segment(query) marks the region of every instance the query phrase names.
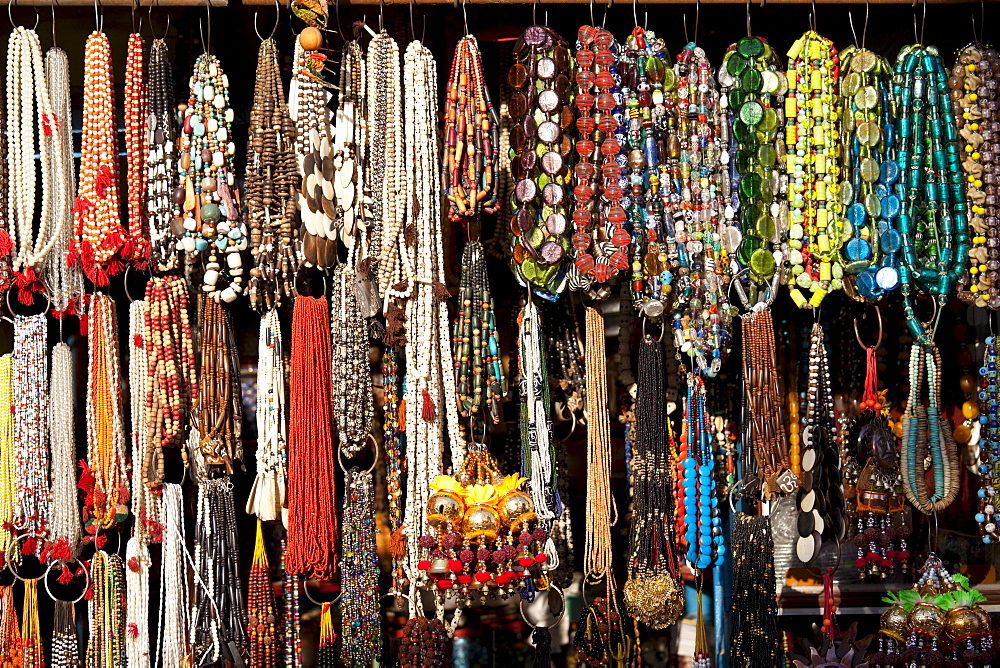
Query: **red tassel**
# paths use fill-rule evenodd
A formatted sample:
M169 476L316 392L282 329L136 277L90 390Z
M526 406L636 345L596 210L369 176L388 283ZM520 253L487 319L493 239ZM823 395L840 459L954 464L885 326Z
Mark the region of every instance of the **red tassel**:
M139 634L137 624L133 622L128 625L128 632L129 636L133 639L137 638Z
M0 228L0 257L5 257L11 254L13 250L13 244L9 233L6 229Z
M89 328L88 324L89 320L89 316L85 313L81 313L79 319L79 332L81 337L87 337L89 332Z
M82 217L85 213L92 205L92 204L88 198L80 196L75 199L74 206L72 210L73 212Z
M144 342L142 336L138 334L133 336L133 344L138 348L143 348Z
M96 287L103 287L108 285L110 281L109 280L108 272L102 268L97 268L94 277L93 281Z
M119 231L113 231L104 238L101 244L102 249L110 251L117 251L122 246L123 242L122 236Z
M95 539L95 544L98 549L102 549L107 542L107 537L103 535L98 535Z
M114 276L119 274L123 271L124 267L124 263L116 256L110 259L107 264L107 271L109 276Z
M22 555L30 555L35 553L37 549L37 538L31 537L24 541L22 548Z
M137 573L139 572L139 563L137 557L133 557L128 560L128 567L132 572Z
M429 395L426 389L422 391L423 402L422 407L422 416L425 421L433 421L436 417L436 412L434 404Z
M85 461L81 459L78 465L81 469L81 473L79 478L78 485L79 489L88 492L94 489L93 488L95 483L95 478L90 468Z
M62 569L62 573L58 577L56 581L63 585L67 585L71 582L73 578L73 574L70 568L64 565Z
M102 165L95 183L95 190L99 198L105 198L107 188L111 185L112 179L111 171L107 165Z

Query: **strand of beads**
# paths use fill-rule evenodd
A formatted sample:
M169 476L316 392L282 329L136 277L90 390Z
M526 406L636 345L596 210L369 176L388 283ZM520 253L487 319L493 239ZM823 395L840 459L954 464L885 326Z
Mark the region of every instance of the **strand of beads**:
M188 634L190 629L189 576L186 560L186 535L181 484L165 483L162 488L163 544L161 554L160 586L158 610L159 614L157 628L157 656L162 666L181 665L190 654L190 642Z
M575 177L572 244L574 263L566 269L569 289L588 291L594 284L603 285L628 268L628 254L631 237L626 228L627 215L622 205L621 166L618 161L623 148L616 137L622 133L618 119L622 117L622 108L615 96L620 90L616 75L618 71L616 52L619 48L610 31L584 25L578 32L575 80L578 88L574 101L577 112L576 124L579 137L575 145L579 160L573 171Z
M9 231L11 224L9 212L10 194L9 190L10 186L8 163L9 158L7 132L0 132L0 154L5 158L0 160L0 252L0 269L0 289L6 290L11 286L14 277L11 270L13 245ZM7 104L0 104L0 128L6 129L6 111ZM7 76L0 80L0 99L6 100ZM8 66L13 65L12 61L8 57L7 62Z
M467 243L463 252L462 271L459 294L459 312L453 328L452 345L452 355L456 376L456 388L460 415L465 418L475 416L485 420L487 412L495 424L500 421L500 401L506 394L504 374L501 366L493 300L489 287L482 244L478 240Z
M933 331L928 331L913 312L914 291L926 291L943 307L952 288L965 270L969 254L965 184L960 164L958 138L946 74L936 47L906 46L900 51L895 65L893 94L898 116L898 137L897 158L901 175L896 184L896 194L903 203L899 218L899 231L902 237L900 280L907 325L917 344L925 346L933 342Z
M512 225L512 268L518 281L534 290L543 298L554 299L566 287L564 259L570 243L567 237L567 192L573 141L564 131L573 121L569 82L572 72L572 60L565 40L552 30L538 25L528 27L517 42L514 53L517 60L508 73L508 82L515 92L511 98L511 113L514 124L510 134L512 176L515 180Z
M392 591L401 591L404 576L405 546L402 541L403 510L401 501L403 496L402 481L404 462L402 454L403 438L401 419L401 409L406 410L400 403L402 391L399 366L399 352L397 348L386 345L382 354L382 383L384 395L383 404L383 446L385 454L387 501L388 505L387 522L390 535L390 549L392 556Z
M151 407L147 405L147 397L151 391L150 369L148 359L152 341L143 336L149 310L149 303L144 300L136 300L130 304L128 341L129 347L128 366L131 431L130 435L131 447L130 460L140 466L152 457L151 446L152 435L149 425L153 418ZM131 510L139 521L133 522L133 538L148 539L146 520L154 520L158 515L156 507L159 498L151 493L144 480L132 487Z
M52 218L52 225L48 251L44 246L37 248L44 241L40 235L36 240L36 250L34 254L36 264L47 255L48 260L44 263L43 282L47 287L54 317L61 318L64 314L74 312L77 300L84 290L83 273L79 266L70 266L66 261L73 235L73 208L76 191L73 154L72 123L68 121L56 123L53 131L54 140L47 168L53 178L44 191L44 195L49 201L47 208ZM69 59L64 50L54 47L45 52L45 77L53 113L57 119L72 119L70 87Z
M54 604L52 645L50 665L54 668L75 668L80 665L79 648L76 627L76 611L74 602L70 601L57 600Z
M480 212L495 213L498 207L497 192L499 139L498 134L499 120L487 90L478 43L472 35L466 35L457 44L446 88L447 93L443 111L445 122L442 167L450 219L459 222L478 217Z
M711 377L716 376L728 351L732 318L727 296L729 259L721 242L720 225L729 188L721 158L728 155L728 128L721 114L713 72L703 50L691 43L680 54L674 67L675 77L678 82L676 128L669 130L667 160L661 171L665 240L670 268L662 267L669 276L661 284L664 299L671 285L674 300L672 325L676 349L691 358L701 372Z
M1000 420L1000 388L998 366L997 338L992 335L986 338L983 364L980 370L980 381L979 400L981 433L979 462L977 471L979 475L978 506L975 518L978 523L983 542L987 544L1000 540L997 517L997 491L1000 487Z
M341 560L343 640L342 657L346 664L355 666L370 665L377 656L381 634L379 608L379 575L378 558L375 546L374 487L371 473L353 468L346 473L345 481L346 493L343 511L342 556Z
M137 269L144 270L147 265L150 254L150 241L146 208L148 170L146 162L149 148L148 135L149 112L148 93L144 72L143 52L144 42L141 34L133 33L128 37L124 87L125 105L125 138L128 230L129 236L121 251L122 260L131 262Z
M719 84L724 94L719 104L728 111L732 135L728 163L731 189L729 205L724 210L726 222L722 230L722 246L743 267L749 269L750 278L757 284L770 280L775 274L786 251L782 243L788 232L788 205L781 195L787 192L787 180L781 173L786 154L785 143L779 131L785 124L785 95L788 90L788 81L778 62L777 55L767 40L749 35L730 47L718 72ZM792 240L789 255L799 251Z
M295 127L289 116L279 69L277 45L272 38L261 43L258 53L254 102L251 111L247 154L248 165L244 183L248 222L250 230L250 247L254 260L247 286L251 306L258 311L269 309L292 297L294 292L294 276L300 264L295 242L297 226L295 213L298 176L294 150Z
M265 521L276 521L281 519L281 512L285 504L287 469L287 430L286 371L280 320L277 309L270 309L261 320L258 351L257 395L256 416L258 440L256 452L257 463L255 480L247 504L247 512Z
M151 648L149 634L150 582L150 569L152 562L148 545L150 538L141 535L141 521L134 524L136 534L131 537L127 544L125 557L128 568L125 574L125 588L128 597L125 611L127 628L131 631L125 635L125 653L129 665L143 665L147 666L151 664ZM135 515L140 516L137 509Z
M966 196L971 213L968 222L973 234L971 241L969 271L958 279L958 296L965 301L981 307L1000 308L1000 287L997 280L1000 267L1000 248L997 244L1000 210L995 199L1000 185L1000 167L992 144L1000 137L1000 116L996 110L1000 95L997 89L1000 72L1000 55L994 48L977 42L969 45L959 52L948 81L958 134L964 144L964 153L961 165L967 181Z
M303 180L298 192L298 208L304 230L303 239L303 254L306 265L326 269L337 263L337 231L336 224L338 203L333 198L338 181L331 181L323 176L323 166L332 154L330 114L328 105L332 95L319 78L311 75L305 67L299 67L289 87L289 114L296 126L295 148L299 173ZM296 42L295 63L301 63L315 54L302 48L301 38Z
M335 223L337 235L348 250L349 264L355 264L358 257L368 257L373 199L366 191L368 187L365 177L368 151L367 136L367 104L365 59L357 40L351 40L344 47L340 70L340 82L334 142L334 167L336 174L333 180L334 192L339 215ZM406 104L411 104L412 95L408 94L403 98ZM409 123L403 127L410 132ZM409 94L412 89L405 88Z
M334 270L332 305L330 312L330 332L333 355L332 380L334 391L334 416L337 439L343 452L349 456L354 456L364 447L372 427L374 416L374 403L369 358L368 320L361 314L353 284L355 271L343 263Z
M81 526L77 495L76 470L77 466L74 417L74 401L73 352L68 344L61 342L52 347L48 423L51 452L51 497L49 513L49 558L68 559L74 555L81 538Z
M259 518L257 522L254 556L249 575L247 601L247 622L250 662L252 666L264 668L277 668L281 652L280 637L278 633L278 624L270 578L270 569L264 543L262 522Z
M177 177L176 154L176 138L173 75L165 40L155 38L150 48L146 82L149 113L146 155L147 185L145 208L149 226L150 254L154 269L160 273L178 268L177 237L183 236L183 227L180 220L175 221L173 214L174 192Z
M846 205L846 218L853 233L841 250L844 271L848 274L847 286L852 286L859 297L868 301L876 301L899 286L898 260L901 238L896 228L901 202L893 190L900 175L899 165L894 161L896 125L891 96L891 70L886 60L866 49L851 46L841 53L841 78L839 83L840 133L844 147L844 179L840 184L839 199Z
M789 92L785 102L785 143L788 150L785 167L788 176L789 224L789 247L801 252L801 258L788 254L791 267L788 279L791 299L800 308L818 308L829 291L842 289L843 268L839 255L846 231L842 205L838 193L841 176L839 137L836 122L837 87L840 62L832 41L809 30L793 44L788 53L787 79Z
M666 145L662 161L653 126L654 120L653 82L663 81L664 100L657 105L656 122L660 134L673 123L669 116L676 114L676 80L663 42L652 33L636 27L619 52L619 66L622 79L621 93L626 111L623 138L625 151L621 182L626 191L621 204L628 214L628 224L633 233L632 280L631 286L633 302L649 318L661 317L666 307L661 298L669 289L662 289L668 277L662 273L667 261L660 173L660 165L671 152Z
M17 465L17 508L14 518L14 526L18 531L45 536L48 532L50 493L48 474L49 464L47 417L49 405L46 348L47 328L45 316L40 314L29 316L15 316L13 357L14 399L13 409L17 424L14 442ZM33 552L28 546L33 540L28 538L24 549Z
M179 176L174 198L174 216L182 218L185 236L179 240L180 248L188 253L207 253L202 290L216 301L233 302L243 290L243 270L240 252L246 250L249 244L245 223L241 222L239 196L232 165L235 147L230 134L234 113L229 104L229 82L217 58L205 52L197 58L190 82L190 97L183 111L183 128L180 140ZM228 279L228 285L221 280L223 268ZM225 257L225 267L219 262L220 254Z
M241 438L242 426L241 395L239 391L239 367L230 312L226 312L215 300L204 300L201 322L201 347L199 355L199 374L196 394L200 437L199 450L206 466L218 472L232 475L235 460L242 460L243 451Z
M120 272L123 267L118 254L124 240L125 231L120 221L119 202L119 168L113 73L110 44L104 32L95 31L87 38L84 57L83 115L78 186L74 209L76 216L75 240L70 245L67 261L71 266L80 263L86 276L98 287L106 286L110 277Z
M80 486L87 491L84 504L84 521L87 532L96 537L97 530L111 527L127 518L129 495L126 446L123 423L121 389L122 384L118 345L118 327L114 300L104 293L95 293L91 298L88 321L89 335L86 412L88 451L87 467L81 475Z
M285 566L287 538L282 538L280 548L280 556L279 569L284 574L282 591L283 615L284 664L286 668L300 668L302 661L300 630L299 595L299 580L297 576L289 572Z
M684 490L684 532L687 545L687 562L699 570L722 564L725 549L719 508L713 502L717 497L716 477L713 447L713 438L705 405L705 392L704 381L696 373L689 373L687 379L687 404L681 450L679 454L683 478L682 486Z
M12 354L6 353L0 356L0 553L5 560L13 538L13 525L17 503L17 467L14 444L15 424L13 417L13 401L14 395Z
M40 630L38 604L38 578L24 580L24 591L20 634L24 664L28 666L45 666L45 652Z
M90 632L86 655L87 666L117 666L126 665L125 644L125 608L123 604L126 600L124 563L118 555L98 550L92 559L90 573L92 593L89 604Z
M18 27L13 30L8 41L6 98L7 104L6 130L8 143L7 159L9 172L8 193L10 239L0 239L0 252L5 255L14 250L12 268L18 275L18 287L27 287L37 280L34 265L44 259L44 254L36 255L37 250L51 250L52 201L45 194L57 184L51 183L55 175L49 168L56 141L54 131L60 123L68 123L69 119L57 119L51 105L38 35L34 30ZM42 167L41 171L42 205L39 229L36 236L34 229L37 181L36 152L40 154ZM27 303L31 302L30 292L23 295Z
M17 612L14 602L12 585L0 587L0 655L9 658L12 666L23 666L23 657L21 651L20 635L18 627Z

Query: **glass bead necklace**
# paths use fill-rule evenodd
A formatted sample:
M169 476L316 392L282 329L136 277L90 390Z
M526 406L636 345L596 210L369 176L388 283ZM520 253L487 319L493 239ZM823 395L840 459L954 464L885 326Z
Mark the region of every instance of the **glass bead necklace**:
M13 409L17 424L14 442L17 464L17 509L14 516L14 527L17 531L38 536L48 536L50 508L48 422L49 403L48 386L48 362L46 358L47 321L45 314L27 316L15 315L14 322L13 367L14 389ZM41 549L41 543L34 550L30 547L35 541L30 538L25 541L24 550L29 554Z
M183 234L182 221L173 219L174 190L177 180L176 152L177 132L174 99L173 74L166 43L163 39L154 39L150 47L147 70L147 89L149 110L147 155L146 159L147 179L147 189L145 207L149 225L150 255L153 271L166 272L178 268L177 236Z
M167 482L162 486L162 511L163 531L160 568L160 586L158 606L156 661L153 665L160 666L182 665L191 652L189 635L191 610L190 599L188 559L182 490L181 485Z
M998 361L997 340L995 334L986 337L983 364L980 370L979 404L982 435L980 442L980 460L977 470L979 475L978 504L975 518L979 526L983 542L987 544L1000 541L1000 532L998 528L997 491L1000 487L1000 413Z
M249 576L247 598L247 624L250 666L264 668L277 668L282 648L281 639L278 633L279 625L275 608L268 558L264 543L262 521L258 519L256 525L256 534L254 554Z
M345 474L346 494L343 507L342 526L341 586L342 658L347 665L369 666L378 655L382 634L379 610L379 569L376 548L376 527L374 511L375 491L371 472L352 468Z
M126 600L125 583L125 567L121 558L116 554L111 554L99 549L92 558L91 567L92 596L89 603L89 640L86 653L86 662L88 666L117 666L126 664L124 609L122 602Z
M135 268L145 271L150 255L150 238L146 210L148 172L147 168L149 108L147 80L144 74L144 41L140 33L133 33L128 36L124 89L125 109L124 113L128 236L124 241L120 253L122 261L132 264Z

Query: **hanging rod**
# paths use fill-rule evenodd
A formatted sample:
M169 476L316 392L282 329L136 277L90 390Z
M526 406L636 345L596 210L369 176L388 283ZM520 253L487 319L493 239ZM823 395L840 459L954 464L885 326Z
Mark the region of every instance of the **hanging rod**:
M93 8L95 0L14 0L13 5L14 10L20 7L50 7L54 5L56 9L68 7L79 7L84 6ZM191 6L205 7L209 4L204 0L154 0L154 9L166 7ZM136 5L135 0L98 0L100 8L117 7L132 7ZM229 0L211 0L212 9L229 6ZM144 11L150 7L148 0L142 0L139 4ZM274 0L262 4L274 5Z
M411 0L342 0L347 5L409 5ZM534 4L534 0L464 0L466 5L481 4ZM672 4L687 5L693 8L696 0L639 0L641 5L658 4ZM590 5L590 0L543 0L537 3L544 6L562 4ZM813 4L814 0L765 0L764 5ZM979 5L975 0L926 0L926 4L958 4ZM829 4L840 5L849 4L864 5L863 0L815 0L815 4ZM746 6L745 0L701 0L701 4L713 4ZM415 5L449 4L458 7L459 3L454 0L415 0ZM896 5L913 5L913 0L872 0L871 5L891 4ZM275 0L241 0L243 5L254 6L274 6ZM611 7L631 7L632 0L612 0ZM593 4L598 7L607 4L607 0L594 0ZM761 6L761 0L751 0L756 9ZM989 4L997 4L1000 0L983 0ZM284 5L288 5L288 0L279 0ZM918 0L921 5L923 0ZM60 4L65 0L59 0Z

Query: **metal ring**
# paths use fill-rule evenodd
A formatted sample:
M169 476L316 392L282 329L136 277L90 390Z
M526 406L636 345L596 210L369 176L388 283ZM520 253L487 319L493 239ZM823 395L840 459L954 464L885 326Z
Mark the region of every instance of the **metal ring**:
M307 584L308 580L307 578L303 577L301 583L301 589L306 598L317 606L322 606L325 602L319 601L315 599L310 595ZM343 594L341 590L334 599L328 602L332 605L339 603L342 598Z
M647 321L650 319L643 314L641 317L642 324L641 331L643 339L647 339L646 327ZM661 330L659 336L656 340L659 342L663 342L666 327L661 324ZM651 339L653 337L648 337Z
M554 590L558 593L561 600L561 607L557 616L554 622L544 627L549 629L553 628L559 624L565 615L566 611L565 593L557 585L550 584L548 591ZM519 611L522 618L527 625L533 629L542 628L541 626L533 624L529 621L525 613L524 606L525 600L521 598L519 605Z
M372 473L377 465L380 449L378 441L373 434L369 433L366 438L366 443L370 440L374 446L374 453L372 465L365 473ZM345 468L343 460L343 449L339 447L337 449L337 458L338 464L344 474L348 474L348 470Z
M132 303L139 301L132 297L129 288L128 282L128 278L129 272L133 269L132 265L128 265L125 270L123 277L123 282L124 290L128 299Z
M591 580L592 573L587 573L584 578L583 582L581 584L581 597L585 607L589 607L591 604L587 602L586 588L588 584L595 586L601 584L602 581L606 582L607 578L607 574L598 575L596 579Z
M33 578L27 578L20 576L12 565L11 553L11 549L17 546L24 538L44 538L40 533L26 533L15 537L12 540L4 554L6 568L19 580L23 582Z
M880 311L880 307L876 304L875 309L878 321L878 339L875 345L870 348L875 349L880 347L883 341L883 323ZM853 323L854 331L858 342L862 349L867 350L869 349L863 342L860 336L858 328L858 319L854 318Z
M90 576L89 571L84 563L79 559L75 557L69 560L63 561L54 560L50 562L48 567L42 577L43 582L46 592L53 601L62 601L69 602L74 604L80 602L85 596L90 587ZM72 600L64 599L60 599L54 596L51 591L48 582L47 577L53 566L57 563L62 563L64 568L70 563L75 561L79 563L85 575L85 586L79 597Z
M300 275L304 272L296 272L293 279L293 290L296 297L303 296L299 290L298 287L300 280ZM329 287L325 271L319 273L323 282L323 290L321 296L325 297Z
M118 537L118 543L114 552L109 551L105 547L97 548L97 539L100 535L99 532L95 534L93 542L96 551L102 550L109 554L113 554L117 555L121 547L121 535L120 531L116 530L112 532L107 530L105 530L109 532L105 534L105 539L107 539L108 535L112 533Z
M44 310L40 315L44 316L47 315L52 305L51 299L47 288L41 292L45 295L46 301L46 306ZM11 290L7 290L5 294L5 301L7 309L11 316L20 315L15 313L11 304L10 299Z
M735 507L734 499L735 495L740 488L744 485L744 480L741 478L734 483L730 490L728 494L729 504L732 512L736 513L737 511Z

